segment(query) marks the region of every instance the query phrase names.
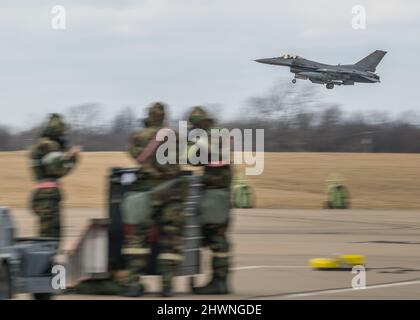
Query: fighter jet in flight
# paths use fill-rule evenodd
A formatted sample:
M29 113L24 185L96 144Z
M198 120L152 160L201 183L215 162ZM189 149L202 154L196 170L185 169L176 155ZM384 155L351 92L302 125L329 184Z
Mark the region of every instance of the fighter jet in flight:
M292 82L296 84L296 79L310 80L312 83L325 84L327 89L333 89L335 85L353 85L357 82L366 83L376 83L380 82L380 77L375 73L377 65L378 65L387 52L385 51L377 50L353 65L330 65L308 60L298 56L287 54L279 57L255 60L257 62L267 64L285 66L290 67L290 72L296 74Z

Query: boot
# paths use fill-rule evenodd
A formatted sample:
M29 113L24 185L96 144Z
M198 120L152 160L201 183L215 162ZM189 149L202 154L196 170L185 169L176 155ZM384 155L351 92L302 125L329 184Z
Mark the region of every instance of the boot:
M173 296L172 287L169 285L164 285L162 289L161 296L167 298L171 297Z
M206 285L202 287L197 287L193 288L193 293L199 295L222 295L229 294L229 292L226 278L222 279L223 278L217 278L213 277L213 279Z
M134 283L136 284L131 284L126 286L121 295L125 297L140 297L144 295L144 292L145 290L143 285L139 283Z
M167 298L171 297L173 296L172 285L172 281L173 277L171 273L166 273L162 275L162 287L161 296Z
M171 297L173 296L172 285L174 275L174 271L177 265L176 261L165 259L161 259L159 262L158 267L161 274L161 281L162 287L161 296L167 298Z
M88 295L86 294L103 295L117 295L121 294L121 291L125 289L123 286L116 282L111 279L106 279L102 280L89 280L81 282L74 287L67 291L66 293L73 294L81 294Z

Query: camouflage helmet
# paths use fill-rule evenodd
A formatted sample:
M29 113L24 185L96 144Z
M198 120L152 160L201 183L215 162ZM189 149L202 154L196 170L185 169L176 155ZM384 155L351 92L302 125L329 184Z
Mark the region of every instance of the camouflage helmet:
M155 102L157 103L152 104L149 109L148 120L149 125L154 126L158 126L162 125L165 118L165 106L164 104L160 102Z
M188 121L195 127L200 127L200 123L205 120L212 120L212 118L204 108L200 106L197 106L193 108L189 116Z
M54 137L58 137L63 136L68 129L68 127L65 123L61 115L54 113L49 116L49 117L45 126L42 133L43 136Z

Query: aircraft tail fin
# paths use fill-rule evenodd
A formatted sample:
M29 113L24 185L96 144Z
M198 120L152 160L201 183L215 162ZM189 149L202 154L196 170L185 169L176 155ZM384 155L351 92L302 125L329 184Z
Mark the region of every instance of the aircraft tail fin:
M377 66L381 61L387 52L381 50L377 50L375 51L358 62L354 65L361 69L365 71L368 71L375 72Z

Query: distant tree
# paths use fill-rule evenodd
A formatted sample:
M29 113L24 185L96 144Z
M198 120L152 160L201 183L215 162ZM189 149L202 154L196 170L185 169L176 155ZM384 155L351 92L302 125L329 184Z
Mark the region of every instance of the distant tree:
M228 128L251 129L265 129L265 150L275 152L290 151L337 152L420 152L420 136L419 115L414 112L405 112L393 117L382 111L377 111L350 113L346 112L338 105L323 102L316 86L300 86L279 82L264 94L249 98L234 120L220 125ZM129 107L123 108L112 118L105 122L100 104L89 103L69 107L65 113L66 120L71 124L70 139L72 144L83 145L85 151L119 151L126 150L130 134L142 125L142 121L137 119L135 111ZM41 125L37 125L24 131L13 133L5 126L0 126L0 151L27 149L39 135ZM205 104L207 108L215 118L224 110L220 104ZM168 113L166 124L177 129L178 124ZM181 118L183 120L188 119L189 108Z
M128 107L125 107L116 115L112 121L111 128L111 132L116 135L126 136L132 132L136 127L138 125L138 121L132 108Z
M125 150L128 144L129 138L133 132L137 129L139 125L139 121L136 116L132 108L128 107L125 107L114 117L111 123L109 133L109 140L112 144L111 150Z
M4 126L0 126L0 150L8 151L13 149L12 142L12 136L10 133L8 128Z
M78 105L70 107L66 110L65 115L67 120L70 124L73 131L91 130L96 131L102 124L103 126L102 119L101 107L99 104L91 103L86 104Z

